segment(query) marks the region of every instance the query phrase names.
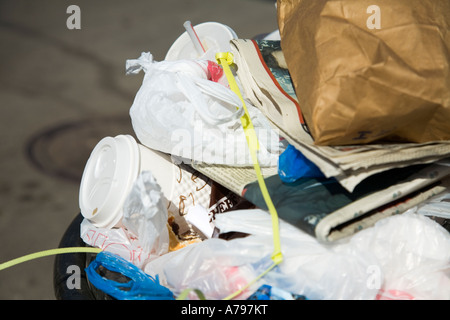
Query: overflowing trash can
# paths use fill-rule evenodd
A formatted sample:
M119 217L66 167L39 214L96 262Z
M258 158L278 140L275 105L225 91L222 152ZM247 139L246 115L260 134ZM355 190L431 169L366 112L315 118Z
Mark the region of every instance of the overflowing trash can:
M449 5L442 2L438 17L429 17L428 1L399 1L396 5L409 8L410 14L371 6L384 14L382 27L357 17L372 4L366 1L342 1L338 11L331 0L307 6L305 1L282 1L278 2L279 30L257 39L240 39L231 27L214 22L207 22L194 26L188 21L184 24L186 31L176 40L163 61L155 61L149 51L125 62L128 75L145 72L143 81L130 109L130 117L137 139L127 135L103 138L94 148L86 164L80 187L80 211L62 238L61 246L89 246L101 249L99 254L74 254L58 256L55 261L55 294L58 299L315 300L375 300L450 299L450 232L450 141L446 135L450 111L449 73L440 71L450 67L450 42ZM393 28L404 20L415 27L413 37L388 45L397 38L379 28ZM420 48L416 53L443 62L431 67L410 62L413 43ZM79 290L68 289L67 282L71 276L66 269L72 265L79 266L82 273ZM447 37L436 39L433 30L446 30ZM430 79L434 90L417 90ZM424 21L434 28L421 28Z

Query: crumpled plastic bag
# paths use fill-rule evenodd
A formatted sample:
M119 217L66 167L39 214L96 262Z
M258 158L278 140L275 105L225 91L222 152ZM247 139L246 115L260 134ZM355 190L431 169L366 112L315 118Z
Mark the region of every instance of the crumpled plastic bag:
M142 53L138 59L127 60L126 66L127 74L136 74L143 70L145 74L142 84L129 111L133 128L140 142L150 148L174 155L184 159L213 164L222 164L236 166L249 166L253 164L240 118L244 113L243 104L237 95L226 86L209 80L208 67L212 61L199 60L154 61L151 53ZM260 145L258 160L261 166L276 166L279 154L283 151L284 146L278 134L259 110L247 101L246 105L256 132Z
M314 238L280 219L280 239L284 261L236 298L245 299L261 285L266 284L296 295L301 295L310 300L363 300L386 299L450 299L450 289L449 275L450 263L450 234L437 223L428 218L410 212L386 218L378 222L374 227L363 230L351 237L332 244L321 244ZM270 255L273 249L271 217L268 213L259 209L233 211L217 216L215 222L217 228L224 233L235 231L251 234L244 238L237 238L229 241L213 238L157 258L146 265L145 271L152 275L159 275L161 282L175 292L190 288L199 289L209 299L222 299L245 285L255 278L270 265Z
M105 251L101 251L85 270L90 283L100 290L113 297L120 300L174 300L173 293L168 289L160 285L159 280L157 276L153 278L131 263L119 256ZM98 272L102 268L108 270L109 276L103 275ZM102 270L103 274L106 271ZM122 281L116 281L120 279Z
M123 206L123 214L122 223L123 227L119 228L100 228L96 227L85 218L82 222L80 228L81 237L85 243L91 246L100 248L104 251L113 253L136 265L137 267L142 268L151 260L163 255L169 251L169 235L167 227L168 213L164 203L164 197L158 184L150 171L144 171L137 177L131 190L127 197Z
M166 286L177 295L187 289L198 289L209 300L221 300L243 288L258 275L258 271L262 272L264 266L268 267L268 258L262 259L260 250L257 255L251 255L245 256L244 253L264 249L264 245L249 246L237 241L227 241L215 238L211 238L202 242L190 245L175 252L171 252L160 257L147 264L144 271L152 276L158 275L162 285ZM252 286L238 296L238 299L247 299L258 287ZM197 295L193 293L188 298L197 300Z
M232 211L216 216L215 225L224 233L232 231L250 233L248 237L232 239L228 241L216 238L209 239L182 249L176 252L172 252L151 261L145 268L145 272L154 275L159 275L161 283L176 293L188 288L197 288L209 299L222 299L232 294L253 280L272 263L270 258L273 248L271 217L268 213L259 209ZM303 295L310 299L374 299L378 291L367 287L366 283L368 267L376 262L371 255L363 252L357 255L351 255L334 252L331 246L324 246L311 236L280 220L281 247L284 257L284 261L260 280L248 288L235 299L247 299L261 284L267 284L284 290L294 294Z
M379 221L374 227L357 233L349 242L349 247L359 250L363 250L371 253L377 258L378 263L372 267L372 277L376 276L378 272L382 273L383 280L378 294L376 298L382 300L450 300L450 233L439 224L431 219L416 213L417 206L400 215L393 216Z
M122 223L128 230L135 234L144 250L155 256L159 256L169 251L169 233L167 228L168 218L168 212L165 203L165 199L160 187L156 180L150 171L143 171L135 181L133 186L123 205L123 214Z
M296 149L293 145L289 144L282 154L279 156L278 169L278 173L280 178L283 182L290 183L294 182L303 177L307 177L320 178L325 177L319 168L312 162L303 155L300 151Z
M151 258L150 253L144 250L136 236L127 231L125 228L100 228L95 226L85 218L80 225L80 235L82 239L87 245L100 248L103 251L112 253L117 255L132 263L142 269Z

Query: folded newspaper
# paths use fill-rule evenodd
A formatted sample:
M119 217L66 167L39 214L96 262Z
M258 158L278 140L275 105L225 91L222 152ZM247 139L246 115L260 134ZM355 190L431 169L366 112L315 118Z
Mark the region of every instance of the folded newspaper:
M231 41L231 48L237 67L237 73L245 94L248 99L262 111L284 138L318 166L326 177L335 177L350 193L362 181L372 175L394 168L405 167L416 164L431 163L450 156L450 141L443 141L420 144L408 143L373 144L346 146L317 146L308 132L297 100L297 96L294 90L281 48L280 41L272 40L258 40L236 39Z
M347 191L335 178L302 178L294 183L288 184L282 182L277 173L276 168L264 168L263 172L265 183L278 214L280 218L323 242L331 242L353 234L360 230L373 226L377 221L388 216L401 213L445 191L450 191L450 163L445 161L431 164L422 164L393 169L373 175L363 181L351 192ZM241 168L193 163L193 167L213 180L261 208L268 210L257 181L256 174L253 168Z

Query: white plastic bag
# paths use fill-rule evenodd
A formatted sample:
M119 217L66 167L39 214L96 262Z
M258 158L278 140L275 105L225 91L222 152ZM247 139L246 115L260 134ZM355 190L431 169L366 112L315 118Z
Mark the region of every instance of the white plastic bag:
M140 142L148 147L186 159L213 164L223 164L237 166L251 166L253 163L248 149L247 142L240 118L244 112L242 103L236 94L227 87L213 81L208 80L208 60L184 60L155 62L150 53L142 53L139 59L127 60L126 70L128 74L135 74L143 70L145 74L142 85L138 92L130 109L130 114L133 128ZM268 121L257 108L245 102L260 143L258 158L261 166L276 166L278 157L283 149L278 133L273 130Z
M271 264L270 256L273 250L271 216L266 212L255 208L255 210L240 210L232 211L216 216L215 224L223 232L236 231L251 233L250 236L227 241L222 239L212 238L165 255L153 260L145 266L145 271L151 275L158 275L162 283L178 293L187 288L195 288L201 290L208 299L222 299L241 288L254 279ZM305 295L309 299L374 299L377 291L366 285L368 267L375 262L371 255L361 251L357 256L333 252L332 247L323 246L316 239L280 220L281 247L285 260L276 268L241 294L237 299L245 299L262 284L268 284L295 294Z
M367 285L368 274L367 269L376 262L373 255L364 251L352 251L351 254L336 249L336 245L327 245L320 242L315 238L280 219L280 234L281 248L284 258L283 262L273 271L266 275L264 279L265 283L295 294L303 295L310 299L338 300L342 299L363 300L372 299L376 296L377 290ZM235 231L252 234L242 241L261 242L265 244L267 250L273 250L273 232L271 218L269 214L259 209L230 212L216 217L215 224L222 232Z
M151 253L152 255L159 256L169 251L169 235L167 227L168 215L165 199L160 187L150 171L144 171L139 175L135 181L132 189L127 197L123 206L123 214L122 223L128 230L135 234L144 250Z
M450 299L450 234L437 223L426 217L411 212L389 217L378 222L374 227L363 230L351 237L334 244L322 244L309 235L281 220L280 225L281 248L284 258L283 262L237 298L245 298L261 284L267 284L295 294L303 295L310 299L343 300L404 299ZM176 292L189 288L200 289L209 299L221 299L247 284L263 270L273 249L271 219L269 214L259 209L232 211L216 216L215 225L223 232L239 232L250 233L250 236L227 241L221 239L213 238L152 260L145 268L146 273L160 276L162 282Z
M85 218L80 225L80 235L83 241L89 246L96 247L108 252L116 254L140 268L144 268L147 263L151 258L150 252L145 251L142 247L138 239L124 228L100 228L95 226Z
M383 273L382 280L377 299L383 300L450 300L450 233L436 222L429 218L416 213L417 206L400 215L393 216L379 221L375 226L357 233L351 240L348 247L357 250L362 250L372 253L378 261L373 267L372 271Z
M445 219L450 219L450 192L449 191L439 194L430 199L430 200L418 205L417 213L426 216L430 216L437 217Z

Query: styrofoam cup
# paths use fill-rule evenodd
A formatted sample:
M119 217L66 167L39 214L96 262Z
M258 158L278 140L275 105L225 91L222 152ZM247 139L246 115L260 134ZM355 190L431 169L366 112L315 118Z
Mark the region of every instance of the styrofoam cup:
M211 50L215 53L220 52L227 52L231 50L230 44L230 40L237 39L237 36L233 29L226 25L216 22L204 22L193 27L206 51ZM170 61L184 59L195 59L200 57L188 33L185 31L171 46L166 55L165 59Z
M79 203L82 215L97 227L110 228L121 225L123 214L122 207L135 181L142 171L151 171L162 191L166 199L171 197L173 186L173 165L170 156L148 148L140 144L130 135L119 135L115 137L104 137L93 149L84 169L80 186Z

